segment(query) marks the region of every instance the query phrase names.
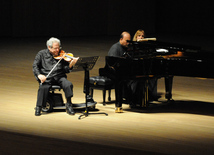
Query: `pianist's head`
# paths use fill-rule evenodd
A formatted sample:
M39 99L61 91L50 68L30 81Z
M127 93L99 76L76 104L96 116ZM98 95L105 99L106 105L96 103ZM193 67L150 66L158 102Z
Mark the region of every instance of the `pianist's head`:
M120 37L120 40L119 41L122 46L127 47L128 47L129 42L127 42L127 40L130 41L131 40L131 36L130 33L125 31L125 32L122 33Z

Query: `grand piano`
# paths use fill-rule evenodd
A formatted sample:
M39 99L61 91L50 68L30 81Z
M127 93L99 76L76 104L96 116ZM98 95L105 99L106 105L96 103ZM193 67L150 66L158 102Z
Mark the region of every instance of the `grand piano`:
M151 77L155 77L159 78L164 77L183 76L194 77L210 78L214 78L213 65L214 67L214 53L206 51L204 51L199 47L170 43L151 40L148 40L139 42L130 41L128 53L124 53L124 57L114 57L106 56L105 74L111 78L115 81L116 102L123 102L122 97L121 90L119 90L121 81L129 79L133 79L140 78L146 81ZM145 83L145 88L142 106L147 107L149 103L148 100L148 85L149 84ZM165 83L166 87L172 87L172 83L166 81Z

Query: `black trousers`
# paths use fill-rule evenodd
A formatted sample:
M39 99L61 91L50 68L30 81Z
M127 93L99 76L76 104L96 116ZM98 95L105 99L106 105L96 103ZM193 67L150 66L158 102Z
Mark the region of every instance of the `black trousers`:
M45 104L47 100L49 92L51 85L52 85L56 84L61 86L65 94L65 97L68 98L73 97L73 84L64 77L61 77L63 78L59 78L56 82L55 80L50 83L44 83L41 85L39 85L39 87L37 97L37 101L36 105L39 106L45 106Z
M130 80L128 83L128 87L127 91L128 89L127 93L128 91L127 97L128 101L131 106L142 105L142 100L144 99L145 83L145 79L143 79L137 78L139 79Z
M115 106L118 107L122 107L123 99L124 98L126 99L127 103L133 106L134 105L141 104L142 100L143 91L143 85L145 82L145 81L140 79L136 79L134 80L129 80L117 81L115 86L116 100Z
M123 98L124 94L125 85L124 81L117 81L116 79L115 84L115 93L116 99L115 106L118 107L122 107Z
M158 78L156 77L151 77L153 78L149 78L148 83L148 93L149 99L150 101L157 100L158 97L157 92L157 82Z

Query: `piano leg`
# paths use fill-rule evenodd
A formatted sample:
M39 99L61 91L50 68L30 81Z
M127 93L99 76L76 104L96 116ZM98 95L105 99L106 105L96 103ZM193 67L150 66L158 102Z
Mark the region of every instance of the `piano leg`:
M168 101L172 99L172 91L173 77L172 75L167 75L169 76L165 76L165 97Z
M149 103L149 83L148 85L149 81L148 79L146 80L145 81L143 91L143 100L142 107L148 107Z

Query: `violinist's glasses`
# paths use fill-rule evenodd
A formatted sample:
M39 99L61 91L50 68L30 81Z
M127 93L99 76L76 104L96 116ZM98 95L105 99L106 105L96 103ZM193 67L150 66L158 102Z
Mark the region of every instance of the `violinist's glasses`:
M50 47L55 50L59 50L63 48L62 47L58 47L56 48Z

